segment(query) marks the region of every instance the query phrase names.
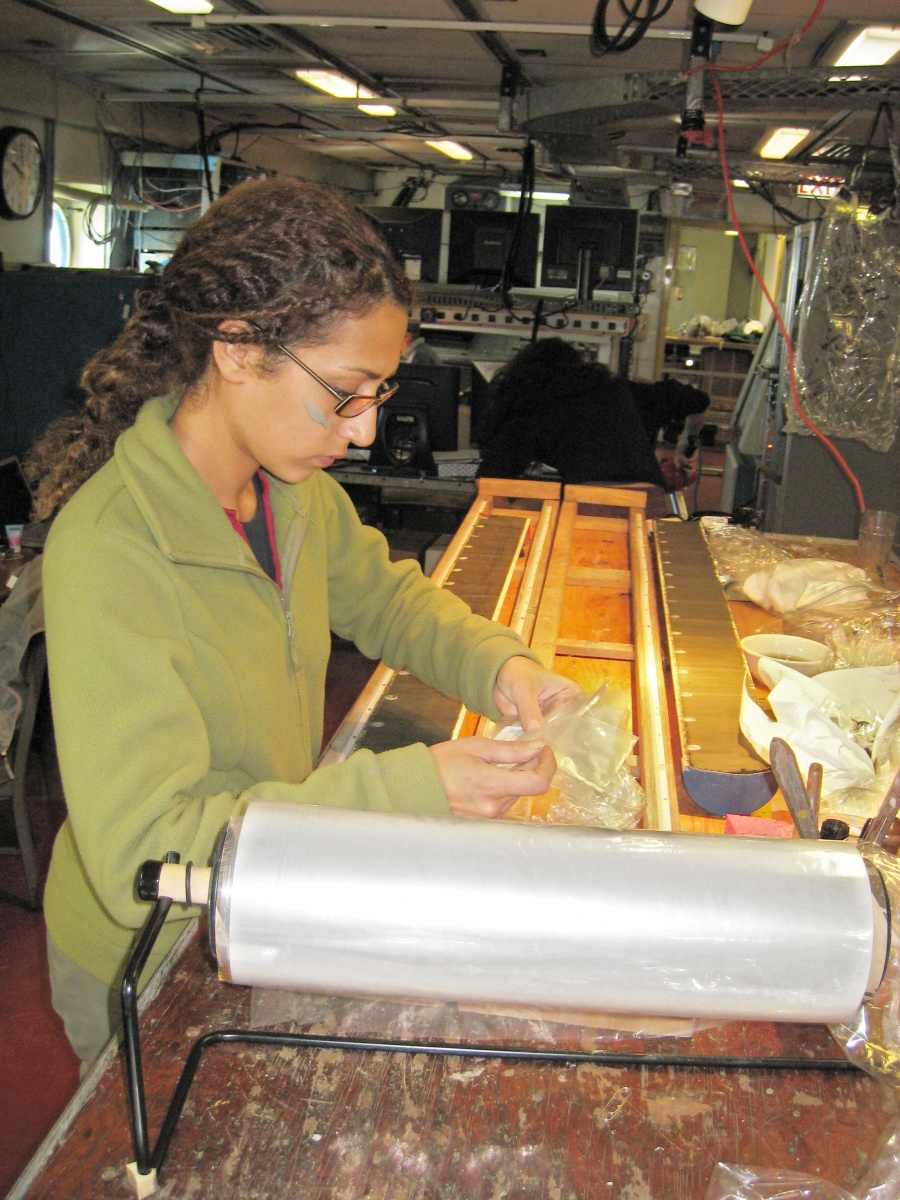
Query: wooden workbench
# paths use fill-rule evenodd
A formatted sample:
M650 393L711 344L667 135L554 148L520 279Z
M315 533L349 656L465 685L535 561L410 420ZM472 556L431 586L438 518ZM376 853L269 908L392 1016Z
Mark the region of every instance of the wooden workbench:
M850 1190L866 1168L883 1129L898 1113L897 1099L883 1084L861 1073L543 1065L525 1062L222 1046L209 1052L201 1065L161 1174L159 1196L165 1200L358 1200L413 1200L565 1197L574 1200L702 1200L717 1161L804 1170ZM122 1064L111 1050L101 1070L81 1090L8 1200L124 1200L130 1195L124 1167L131 1158ZM205 953L205 937L195 934L186 943L146 1014L144 1059L151 1135L155 1134L188 1049L197 1036L213 1027L246 1027L251 1019L251 990L219 983ZM460 1013L420 1006L309 999L304 1030L348 1034L398 1032L434 1041L459 1032L462 1040L583 1050L597 1046L596 1030ZM614 1049L713 1055L842 1057L824 1027L731 1023L682 1038L618 1041Z
M804 1171L851 1191L867 1168L883 1130L900 1112L897 1096L879 1081L857 1071L739 1069L593 1064L574 1065L329 1050L242 1047L213 1048L202 1062L159 1180L163 1200L259 1200L292 1197L317 1200L477 1198L603 1200L702 1200L717 1161ZM296 1030L312 1033L594 1051L808 1059L847 1062L824 1027L735 1022L701 1029L689 1036L619 1037L612 1045L587 1018L541 1019L411 1003L300 997ZM110 1046L8 1200L122 1200L131 1195L124 1166L132 1159L123 1060ZM144 1064L152 1141L188 1052L197 1037L215 1028L251 1028L251 991L218 982L207 951L205 929L191 929L144 996ZM538 605L540 589L525 569L505 601L509 617L538 638L547 632L547 612ZM581 589L599 584L619 593L626 563L586 564L573 532L567 569ZM604 603L597 611L608 621L621 610L621 629L610 628L599 639L618 647L604 669L631 673L629 606ZM567 651L586 652L565 611L548 623ZM573 515L573 523L606 534L615 527ZM686 827L714 831L722 824L697 818ZM548 548L541 552L542 569L554 563ZM531 544L541 548L540 515ZM581 657L582 670L602 660Z

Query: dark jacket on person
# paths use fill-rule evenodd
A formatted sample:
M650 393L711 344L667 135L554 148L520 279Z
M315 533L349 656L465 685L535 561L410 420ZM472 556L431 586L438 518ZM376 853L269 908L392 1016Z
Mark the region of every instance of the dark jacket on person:
M661 430L665 441L676 442L688 417L707 411L711 398L699 388L674 379L664 379L656 382L629 380L627 384L651 444L655 446Z
M645 482L666 488L665 480L628 387L598 364L580 364L578 370L566 378L565 389L557 389L545 402L509 407L485 439L479 473L483 477L514 478L524 473L532 462L544 463L557 471L566 485L594 482L628 483Z

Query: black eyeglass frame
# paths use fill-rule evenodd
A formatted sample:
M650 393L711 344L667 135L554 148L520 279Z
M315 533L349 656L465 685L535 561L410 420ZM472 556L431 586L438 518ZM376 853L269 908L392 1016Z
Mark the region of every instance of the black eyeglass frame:
M399 382L384 381L379 387L374 396L369 396L359 393L346 393L330 385L281 343L276 343L277 349L302 369L331 394L338 401L333 415L354 418L362 415L370 409L380 407L396 394L400 386ZM364 401L363 406L351 412L345 411L353 401Z

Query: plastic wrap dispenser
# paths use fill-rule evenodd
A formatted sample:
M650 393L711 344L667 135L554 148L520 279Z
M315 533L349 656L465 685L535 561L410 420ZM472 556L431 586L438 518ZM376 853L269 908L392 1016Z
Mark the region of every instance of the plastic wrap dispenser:
M219 843L210 882L210 937L221 978L235 983L284 989L679 1017L836 1022L849 1018L883 978L888 941L887 905L881 880L850 844L705 836L431 818L257 802L229 823Z
M202 1055L211 1046L243 1044L329 1050L394 1052L670 1069L855 1071L850 1060L564 1050L332 1037L258 1030L216 1030L199 1037L189 1053L152 1150L148 1134L137 1006L138 983L172 903L209 903L210 941L221 977L235 983L304 990L692 1017L837 1022L849 1017L875 991L885 971L890 943L890 916L882 877L848 843L812 841L795 842L415 817L256 802L224 829L211 869L178 864L178 855L143 865L137 894L156 902L127 967L121 988L134 1160L127 1170L137 1196L151 1196Z

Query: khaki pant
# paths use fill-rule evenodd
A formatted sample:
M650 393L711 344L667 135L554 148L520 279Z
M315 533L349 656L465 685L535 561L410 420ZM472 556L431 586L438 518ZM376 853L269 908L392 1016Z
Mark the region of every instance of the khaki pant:
M118 1032L122 1024L120 1001L118 991L85 972L63 954L48 936L48 958L52 1005L63 1022L68 1039L81 1062L80 1076L83 1080L112 1037Z

